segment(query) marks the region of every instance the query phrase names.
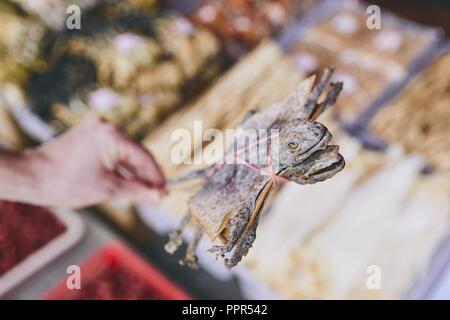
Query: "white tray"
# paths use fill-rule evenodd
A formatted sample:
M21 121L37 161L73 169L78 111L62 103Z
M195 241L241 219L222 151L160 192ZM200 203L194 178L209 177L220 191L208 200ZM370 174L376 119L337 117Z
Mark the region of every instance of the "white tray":
M0 277L0 297L14 288L26 279L39 270L73 246L82 238L85 228L84 224L80 217L78 217L76 213L69 211L53 211L49 211L54 214L58 220L62 222L66 228L65 232L55 238L33 253Z

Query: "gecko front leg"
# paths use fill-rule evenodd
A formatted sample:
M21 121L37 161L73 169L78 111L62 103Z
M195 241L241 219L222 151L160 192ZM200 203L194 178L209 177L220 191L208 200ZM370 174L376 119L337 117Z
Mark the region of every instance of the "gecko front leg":
M181 183L192 180L201 179L205 179L213 169L212 166L208 166L208 167L201 169L193 171L171 178L167 179L166 183L170 185L175 184Z

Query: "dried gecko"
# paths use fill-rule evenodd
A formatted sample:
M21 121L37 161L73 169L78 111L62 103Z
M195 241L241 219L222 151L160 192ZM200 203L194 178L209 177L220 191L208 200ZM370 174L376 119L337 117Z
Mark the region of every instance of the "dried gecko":
M343 83L330 83L331 89L325 92L334 69L325 69L320 81L314 86L315 76L310 77L302 82L283 102L274 104L262 112L250 111L239 127L241 133L249 129L264 129L279 133L275 136L267 135L265 143L269 148L254 148L246 144L244 160L235 147L227 151L227 156L232 156L236 163L225 162L172 180L178 182L201 177L206 179L198 192L191 197L188 203L188 211L182 219L178 228L170 234L170 239L165 248L168 253L174 253L181 244L183 231L190 222L195 224L195 233L184 258L179 263L196 269L198 260L195 251L204 232L213 240L219 239L223 244L213 246L209 251L222 256L231 255L225 259L225 266L229 269L237 265L246 254L253 244L260 215L278 179L295 182L299 184L312 184L332 177L344 168L345 162L336 145L329 145L332 136L325 126L315 120L324 110L333 105L342 89ZM249 158L256 156L256 164L250 164ZM239 141L239 134L235 134L235 141ZM257 147L262 140L258 140Z

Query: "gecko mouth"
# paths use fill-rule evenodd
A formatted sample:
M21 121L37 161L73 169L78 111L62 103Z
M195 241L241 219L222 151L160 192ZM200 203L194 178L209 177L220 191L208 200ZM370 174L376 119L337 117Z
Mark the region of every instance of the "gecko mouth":
M309 156L300 164L294 167L292 171L290 171L290 179L294 179L297 183L304 184L309 184L325 180L333 176L344 168L345 164L345 161L341 154L338 153L339 149L338 146L330 145L323 149L320 149L314 152Z
M316 177L317 176L323 175L323 174L335 171L337 172L341 170L342 170L345 165L345 161L342 155L338 154L337 161L328 166L321 169L313 173L312 176Z

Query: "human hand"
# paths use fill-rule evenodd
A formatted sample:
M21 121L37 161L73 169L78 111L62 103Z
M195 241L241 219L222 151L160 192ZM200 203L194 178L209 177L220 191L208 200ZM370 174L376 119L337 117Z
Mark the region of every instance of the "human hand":
M114 126L97 118L89 118L79 125L57 138L35 149L26 151L27 162L32 168L35 187L29 196L32 204L60 207L76 208L96 204L111 199L125 199L144 204L157 205L160 194L166 193L164 177L151 154L138 144L130 140L119 130Z

